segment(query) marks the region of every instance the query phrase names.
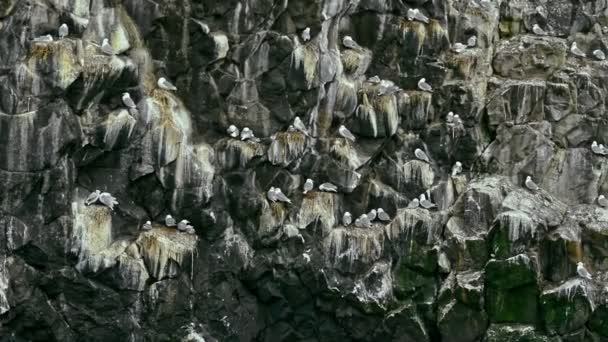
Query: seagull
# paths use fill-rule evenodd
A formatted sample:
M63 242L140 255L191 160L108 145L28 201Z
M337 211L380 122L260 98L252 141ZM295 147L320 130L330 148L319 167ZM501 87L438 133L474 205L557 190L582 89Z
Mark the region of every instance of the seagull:
M291 204L291 200L284 194L280 188L275 188L274 192L278 201Z
M366 214L362 214L359 218L361 225L365 228L371 228L372 226L371 219Z
M244 127L241 132L240 136L242 141L243 141L254 138L254 134L252 130L250 128L246 127Z
M372 77L367 80L367 82L369 82L373 84L377 84L381 82L381 78L380 80L379 76L376 75Z
M457 160L452 169L452 171L451 175L454 176L455 176L461 173L462 171L462 166L461 162L458 161Z
M238 138L239 136L239 129L234 125L230 125L227 130L228 135L233 138Z
M313 183L312 179L307 179L304 184L303 188L304 188L303 194L305 194L312 190L314 187L314 181Z
M355 142L356 139L354 135L343 125L341 125L338 131L341 136L353 142Z
M53 39L52 35L48 34L46 35L34 38L33 41L38 42L52 42L53 40Z
M310 261L310 255L307 253L303 253L302 256L306 263L309 263Z
M331 183L327 182L320 185L319 188L320 191L331 192L337 192L338 189L336 185L335 185Z
M583 51L579 49L576 43L577 42L573 42L571 46L570 51L575 55L581 57L586 57L586 55Z
M458 42L459 43L455 43L452 48L456 53L460 53L466 50L467 49L467 45L463 44Z
M538 13L541 17L546 19L548 14L545 8L541 6L537 6L535 9L536 13Z
M64 23L59 27L58 31L58 35L60 39L62 39L67 36L68 36L69 32L69 28L68 28L67 24Z
M426 24L427 24L429 23L429 19L417 9L408 9L407 16L408 20L412 21L413 20L421 21L422 22Z
M594 57L599 60L605 60L606 58L605 53L602 51L598 49L596 50L594 50L593 53Z
M110 208L113 212L114 208L114 205L118 205L119 203L115 200L117 199L107 192L104 192L99 195L99 201L103 204Z
M309 41L311 37L310 36L310 29L311 28L307 27L302 31L301 35L301 39L302 38L304 42Z
M577 265L577 272L580 277L590 280L592 280L592 276L591 275L586 269L583 264L583 262L578 262Z
M428 157L425 152L420 149L421 148L416 148L414 152L414 153L416 157L417 158L423 161L425 161L430 164L430 161Z
M131 109L136 109L136 105L130 96L131 95L127 92L124 92L122 96L122 101L125 106Z
M163 77L160 77L157 82L157 85L162 89L174 91L178 89L177 88L167 80Z
M475 47L477 44L477 38L474 34L473 36L469 37L467 41L467 46L471 48Z
M352 222L352 216L350 212L346 212L343 214L342 221L343 225L345 226L349 226Z
M608 208L608 199L606 199L604 195L599 195L597 199L598 204L602 207L607 208Z
M532 191L536 191L540 189L539 188L533 181L531 177L532 176L527 176L526 180L525 181L525 185L528 189Z
M407 204L407 209L414 209L419 207L420 203L418 199L419 198L415 198Z
M535 35L543 36L547 34L546 33L538 24L534 24L532 30Z
M305 134L309 133L308 132L307 128L299 117L300 116L296 116L294 119L293 126L295 129Z
M172 227L176 226L176 220L170 215L166 215L165 220L165 225L168 227Z
M432 92L432 87L427 83L425 78L421 78L418 83L418 88L423 91Z
M354 223L354 226L359 228L363 228L362 224L361 226L361 222L360 218L357 218Z
M94 190L96 191L88 195L87 199L85 201L85 205L88 205L86 206L96 203L99 199L99 197L101 194L100 190Z
M185 220L181 220L177 225L177 229L180 231L186 231L189 226L190 221L183 219Z
M186 228L186 233L191 234L191 235L195 234L195 230L193 226L189 225Z
M454 122L454 113L450 111L447 115L446 117L446 121L449 125L450 124Z
M345 47L350 49L354 49L358 48L358 44L349 36L344 36L342 43Z
M377 212L376 209L373 209L366 215L370 222L374 221L375 220L377 216Z
M145 224L142 225L141 230L148 231L152 229L152 226L151 221L146 221Z
M102 52L107 55L111 56L115 54L114 53L112 46L110 44L108 39L106 38L105 37L102 41L101 48Z
M275 193L275 189L276 188L272 187L268 190L267 195L267 199L271 201L272 202L276 202L278 198L277 199L277 194Z
M391 221L391 219L389 215L381 208L378 208L377 211L377 216L380 221L386 222Z
M436 206L436 205L429 200L427 200L425 195L423 194L420 195L420 200L419 202L422 207L426 209L430 209Z
M597 144L597 141L593 141L591 145L591 149L594 154L596 154L603 155L605 152L603 147L600 143L600 145Z
M461 124L462 126L462 121L459 116L460 115L456 114L454 116L454 120L456 124L460 126Z

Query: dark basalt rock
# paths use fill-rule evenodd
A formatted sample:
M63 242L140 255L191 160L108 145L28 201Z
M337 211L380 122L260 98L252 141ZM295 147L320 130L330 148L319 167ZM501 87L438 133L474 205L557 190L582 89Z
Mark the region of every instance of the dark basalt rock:
M598 195L608 195L608 160L590 149L592 141L608 146L606 107L608 63L595 59L593 50L607 51L606 5L601 1L361 0L214 1L3 0L0 4L0 342L17 341L487 341L600 341L608 338L608 263L608 209L598 206ZM382 207L391 220L374 220L370 229L343 224L345 211L356 217ZM84 205L85 198L96 189L113 193L119 203L113 211L101 204ZM192 222L192 235L163 225L166 214ZM254 130L255 140L228 137L230 125ZM292 203L271 202L266 196L270 187L279 187ZM429 209L407 207L422 194L436 205ZM177 92L158 88L159 76L178 86ZM474 36L477 44L458 52L452 47ZM594 279L582 279L577 272L577 263L582 261ZM429 18L428 23L407 18L413 8ZM325 181L337 185L338 193L317 190ZM344 124L357 140L346 140L337 130ZM115 55L104 54L99 46L107 37ZM532 192L523 185L529 175L541 188ZM302 183L313 178L316 188L303 195ZM121 98L128 91L137 108L127 108ZM59 40L57 29L65 22L70 34ZM574 41L587 57L578 57L569 50ZM434 88L432 92L417 88L422 77ZM290 128L297 115L308 131ZM430 157L427 163L414 154L418 147ZM535 23L549 34L533 35ZM344 37L350 36L357 44L345 47ZM53 42L33 41L50 33ZM457 160L462 166L461 173L451 171ZM449 111L461 119L448 122ZM154 228L140 230L148 219Z

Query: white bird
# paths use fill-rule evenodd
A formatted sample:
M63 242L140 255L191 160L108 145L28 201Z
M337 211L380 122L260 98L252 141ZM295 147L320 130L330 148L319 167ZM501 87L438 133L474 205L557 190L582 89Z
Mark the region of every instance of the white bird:
M353 142L355 142L356 139L354 135L343 125L341 125L338 131L341 136Z
M152 226L151 221L147 221L142 225L141 230L148 231L152 229Z
M33 40L36 42L52 42L53 40L53 39L52 35L48 34L46 35L34 38Z
M525 181L525 185L528 189L532 191L536 191L540 189L539 188L533 181L531 177L532 176L527 176Z
M244 127L241 131L240 136L242 141L243 141L254 138L255 137L253 132L250 128L246 127Z
M302 256L306 263L309 263L310 261L310 255L307 253L303 253Z
M373 209L366 215L368 219L372 222L376 219L377 215L377 213L376 209Z
M427 83L425 78L421 78L418 83L418 88L423 91L432 92L432 87Z
M584 266L583 262L578 262L577 265L577 272L580 277L590 280L592 280L592 276L591 275L586 269Z
M303 194L305 194L312 190L314 187L314 181L313 183L312 179L307 179L304 184L303 189Z
M95 190L95 192L90 193L85 201L85 205L87 205L87 206L95 203L98 201L101 194L100 190Z
M591 145L591 149L594 154L604 155L604 151L603 149L599 144L598 146L597 141L593 141Z
M586 55L583 51L579 49L576 43L577 42L573 42L570 49L571 53L577 56L582 57L586 57Z
M130 96L131 95L127 92L124 92L122 96L122 101L125 106L131 109L136 109L136 105Z
M546 19L548 15L547 11L544 7L540 6L537 6L535 9L536 13L538 13L541 17Z
M99 196L99 201L103 204L110 208L113 212L114 206L119 204L116 199L116 198L111 195L110 193L106 192L102 192Z
M607 208L608 208L608 199L606 199L604 195L599 195L597 199L598 204L602 207Z
M352 222L352 217L351 213L347 211L343 214L342 221L343 226L349 226Z
M343 45L347 48L351 49L355 49L359 47L357 43L349 36L344 36L342 42Z
M165 220L165 225L168 227L172 227L176 226L176 220L170 215L166 215Z
M547 34L546 33L538 24L534 24L532 30L535 35L543 36Z
M192 235L195 234L195 230L193 226L189 225L186 228L185 232Z
M430 161L428 157L425 152L420 149L421 148L416 148L414 152L414 153L416 157L417 158L428 163L430 163Z
M417 9L408 9L407 13L407 17L409 21L416 20L427 24L429 23L429 19Z
M386 222L391 221L391 219L389 215L381 208L378 208L377 211L377 216L380 221Z
M467 45L463 44L459 42L456 42L452 47L452 48L456 53L460 53L466 50L467 49Z
M372 226L371 221L367 215L366 214L362 214L358 219L362 228L371 228Z
M106 38L105 37L102 41L101 48L102 52L107 55L111 56L115 54L114 53L112 46L110 44L108 39Z
M177 229L180 231L186 231L188 227L190 222L189 221L184 219L185 220L181 220L177 225Z
M307 128L299 117L300 116L296 116L294 119L293 126L295 129L305 134L309 133L308 132Z
M471 48L475 47L477 44L477 38L474 34L473 36L469 37L467 41L467 46Z
M336 185L335 185L331 183L327 182L320 185L319 188L320 191L329 192L337 192L338 189Z
M268 191L267 194L267 199L271 201L272 202L276 202L278 198L277 197L274 186L273 188L272 186Z
M356 220L355 218L354 226L359 228L363 228L362 224L361 226L361 221L358 217Z
M458 114L455 114L454 117L454 121L458 126L462 125L462 121Z
M58 31L58 35L60 39L62 39L67 36L68 36L69 32L69 28L68 28L67 24L64 23L59 27Z
M429 200L427 200L425 195L423 194L420 195L420 200L419 202L422 207L426 209L430 209L436 206L436 205Z
M419 207L420 203L418 199L419 198L415 198L409 202L407 206L408 209L414 209Z
M278 201L286 203L291 203L291 200L284 194L280 188L275 188L274 192Z
M301 39L302 38L304 42L309 41L311 39L310 34L310 29L311 28L307 27L302 31L301 35Z
M597 49L593 51L593 53L594 57L598 60L605 60L606 58L605 53L602 51L598 49Z
M450 124L454 122L454 113L450 111L447 115L446 117L446 121L449 125Z
M238 128L234 125L230 125L227 130L228 135L233 138L238 138L240 133Z
M157 82L157 85L162 89L174 91L178 89L177 88L167 80L163 77L160 77Z
M381 78L380 80L379 76L376 75L372 77L367 80L367 82L369 82L373 84L377 84L381 82Z
M462 166L461 162L457 161L456 161L452 169L452 171L451 175L454 176L458 175L459 174L462 172Z

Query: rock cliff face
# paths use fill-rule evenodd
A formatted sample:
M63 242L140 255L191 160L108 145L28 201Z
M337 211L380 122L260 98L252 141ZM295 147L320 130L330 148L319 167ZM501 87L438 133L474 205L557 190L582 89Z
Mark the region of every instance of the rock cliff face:
M608 145L608 62L595 59L593 50L608 50L608 2L564 0L180 0L2 0L0 12L0 341L608 341L608 209L597 206L597 196L608 193L608 158L590 150L592 140ZM389 222L374 221L370 229L342 225L346 210L358 216L380 206L392 217ZM120 203L114 212L101 205L84 206L84 198L95 189L111 192ZM193 236L163 226L165 215L189 219L197 231ZM306 178L336 184L339 192L301 191ZM225 132L230 125L251 128L260 141L232 139ZM280 187L293 203L271 203L265 196L270 187ZM437 206L431 210L407 206L422 193ZM287 130L297 115L309 129L309 134ZM173 92L157 87L157 79L164 76L179 88ZM358 137L354 144L337 133L342 124ZM138 107L129 111L120 98L128 91ZM116 55L104 55L99 44L107 37ZM430 19L427 23L407 18L413 8ZM583 262L593 280L579 277L576 263ZM541 188L532 192L523 185L529 175ZM465 44L475 35L476 45L456 52L455 43ZM66 22L70 35L59 40L56 29ZM432 93L416 87L422 77L433 87ZM414 150L425 150L431 163L417 159ZM587 57L576 56L569 49L574 41ZM451 173L456 160L462 163L463 173ZM154 221L152 230L139 230L146 220ZM348 48L342 41L347 35L357 42ZM53 42L33 40L51 33ZM532 34L538 24L548 35ZM449 111L461 119L448 122Z

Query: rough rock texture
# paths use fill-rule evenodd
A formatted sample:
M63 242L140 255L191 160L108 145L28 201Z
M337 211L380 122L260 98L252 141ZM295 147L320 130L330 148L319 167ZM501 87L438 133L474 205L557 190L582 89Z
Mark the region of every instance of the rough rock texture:
M513 341L608 341L608 209L597 206L596 197L608 193L608 159L589 150L592 140L608 145L608 62L595 60L591 51L608 49L608 5L607 1L543 0L276 0L156 0L2 0L0 8L0 341ZM393 219L367 229L341 225L346 210L356 217L381 206ZM82 201L95 189L111 192L120 202L115 211L99 205L85 206ZM190 219L197 233L190 235L162 225L165 215ZM251 128L260 141L233 140L224 132L231 125ZM305 179L336 184L339 193L313 191L301 194ZM409 202L423 193L438 206L431 210L406 208ZM268 202L266 192L272 186L281 188L293 204ZM450 46L477 35L477 45L457 54ZM176 93L158 88L155 81L162 75L178 86ZM428 23L407 20L407 12L414 7L430 18ZM309 128L309 134L287 130L297 115ZM584 262L594 279L581 279L576 273L576 262ZM344 124L358 139L350 143L337 133ZM116 55L104 55L98 45L107 37ZM120 99L128 91L138 110L127 110ZM528 175L542 188L534 193L522 186ZM573 41L590 57L580 58L569 52ZM416 83L424 76L434 92L419 91ZM59 41L56 30L64 22L71 34ZM448 125L445 117L452 110L463 122ZM414 157L417 147L429 155L430 164ZM545 37L531 34L534 23L549 33ZM33 38L52 33L54 42L34 42ZM348 35L359 45L348 49L341 42ZM454 162L462 162L464 173L451 175ZM147 219L154 222L150 232L138 229ZM311 40L300 37L308 26ZM395 84L390 92L381 91L386 84ZM369 81L376 74L383 83Z

